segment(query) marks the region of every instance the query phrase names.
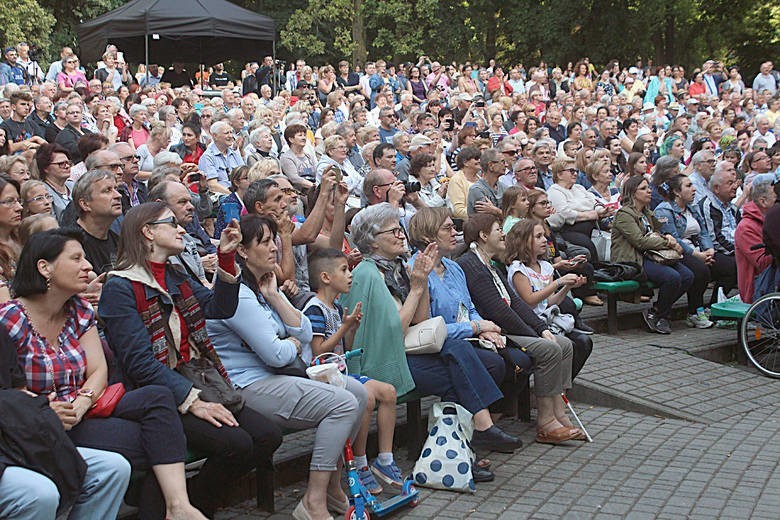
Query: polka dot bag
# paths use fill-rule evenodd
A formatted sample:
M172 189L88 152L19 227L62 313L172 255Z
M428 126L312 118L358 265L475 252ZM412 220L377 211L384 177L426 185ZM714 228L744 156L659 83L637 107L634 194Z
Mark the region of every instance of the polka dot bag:
M413 469L413 474L416 485L438 489L475 493L476 487L472 477L472 465L474 461L474 453L469 445L473 432L472 414L456 403L441 402L434 404L429 415L429 433L420 456Z

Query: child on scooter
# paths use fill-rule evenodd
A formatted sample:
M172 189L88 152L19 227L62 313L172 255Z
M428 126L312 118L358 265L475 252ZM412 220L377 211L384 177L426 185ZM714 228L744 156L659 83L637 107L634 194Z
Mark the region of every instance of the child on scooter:
M305 306L303 312L311 321L313 336L310 349L304 348L302 355L306 362L321 354L330 352L341 354L352 348L352 340L362 317L360 302L351 313L335 302L340 294L349 292L353 280L346 256L337 249L326 248L315 252L309 258L310 285L317 293ZM396 421L396 392L392 385L360 375L350 375L364 384L369 397L362 426L353 444L353 451L360 481L374 495L381 493L382 489L376 478L388 485L401 488L404 478L394 459L392 451L394 430ZM366 454L366 445L371 415L377 404L378 458L369 466Z

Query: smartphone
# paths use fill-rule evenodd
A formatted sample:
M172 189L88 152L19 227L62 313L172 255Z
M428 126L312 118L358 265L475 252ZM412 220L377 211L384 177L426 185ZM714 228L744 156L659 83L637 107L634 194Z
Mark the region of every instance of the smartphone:
M192 173L188 175L188 182L199 182L201 179L201 174L196 172L197 173Z
M482 108L480 107L485 107L486 105L485 101L478 101L474 103L474 106L477 107Z
M575 258L570 260L570 264L573 265L577 265L586 261L586 259L584 258Z
M227 202L222 204L222 207L224 211L225 219L225 224L230 223L233 219L240 220L240 212L238 203L232 202Z

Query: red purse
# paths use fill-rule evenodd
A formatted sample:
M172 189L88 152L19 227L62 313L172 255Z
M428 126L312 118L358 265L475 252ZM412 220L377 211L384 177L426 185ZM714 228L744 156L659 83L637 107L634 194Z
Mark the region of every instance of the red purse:
M86 417L89 418L105 418L110 416L125 393L125 389L123 383L116 383L109 386L105 389L91 409L87 412Z

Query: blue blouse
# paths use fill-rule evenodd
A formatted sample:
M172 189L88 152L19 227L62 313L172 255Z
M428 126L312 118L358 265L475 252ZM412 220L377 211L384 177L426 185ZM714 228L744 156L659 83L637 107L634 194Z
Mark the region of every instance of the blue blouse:
M443 317L447 325L448 338L463 339L474 337L470 321L478 321L483 319L476 310L468 291L465 274L458 264L447 258L441 258L446 270L441 278L434 270L428 276L428 285L431 303L431 315L439 315ZM412 267L418 253L409 261ZM459 316L466 318L464 322L458 322Z

